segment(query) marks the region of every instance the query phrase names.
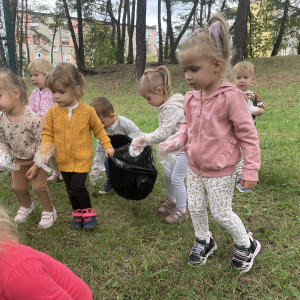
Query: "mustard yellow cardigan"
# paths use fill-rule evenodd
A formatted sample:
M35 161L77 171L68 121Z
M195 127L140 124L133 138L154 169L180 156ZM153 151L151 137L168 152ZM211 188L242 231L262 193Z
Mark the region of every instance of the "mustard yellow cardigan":
M43 128L41 144L54 143L56 158L57 163L60 171L67 172L85 173L90 171L92 160L93 151L92 144L92 138L91 129L94 133L95 137L99 140L105 150L106 149L112 147L110 140L105 131L103 125L97 115L95 109L81 102L80 101L78 106L72 110L72 114L70 122L68 118L68 109L62 107L57 104L51 107L46 113Z

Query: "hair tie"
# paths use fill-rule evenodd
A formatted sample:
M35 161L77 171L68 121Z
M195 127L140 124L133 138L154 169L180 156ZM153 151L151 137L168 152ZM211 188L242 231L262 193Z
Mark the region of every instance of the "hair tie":
M158 73L160 70L159 66L156 70Z

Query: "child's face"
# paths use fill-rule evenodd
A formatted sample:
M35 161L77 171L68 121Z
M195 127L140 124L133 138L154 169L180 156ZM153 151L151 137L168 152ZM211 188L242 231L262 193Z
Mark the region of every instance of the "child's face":
M55 90L52 90L52 92L53 100L59 105L63 107L71 107L77 104L78 102L76 96L71 88L67 88L62 85L61 83L57 82L55 82ZM77 88L80 89L79 85Z
M153 93L145 93L141 94L142 98L143 96L151 106L157 107L161 106L164 102L165 99L163 90L161 88L157 88L157 90Z
M185 72L185 79L189 85L195 90L203 90L207 89L215 83L219 78L219 70L213 62L213 61L203 56L195 58L196 57L185 57L180 59L179 62L182 68Z
M236 70L235 69L234 75L233 82L236 87L245 92L249 90L249 88L254 81L255 80L255 76L253 76L249 70L245 70L240 69Z
M30 74L31 80L34 85L41 90L45 89L45 78L46 76L42 73L38 72L34 70L31 70Z
M112 125L114 123L114 119L115 115L112 113L111 112L110 116L106 117L102 115L98 116L103 125L105 129Z
M10 94L3 90L0 90L0 110L3 112L9 112L13 110L16 107L18 98L16 93L16 96L14 96L17 91L18 91L18 95L20 96L19 90L14 90L13 95Z

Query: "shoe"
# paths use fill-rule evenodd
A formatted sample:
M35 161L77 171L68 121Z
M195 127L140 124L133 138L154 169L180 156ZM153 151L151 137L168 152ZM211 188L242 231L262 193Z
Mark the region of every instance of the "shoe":
M58 178L62 180L60 176L62 176L61 173L59 173L55 171L53 171L53 173L49 178L48 176L47 181L52 181L52 182L56 180Z
M252 237L252 233L251 232L248 234L251 244L252 245L248 248L241 246L235 244L234 251L234 255L232 260L231 261L231 268L236 271L242 271L239 273L245 273L249 271L252 267L254 260L256 256L259 252L261 248L261 244L256 240Z
M84 230L88 230L94 228L94 227L97 223L96 218L96 214L94 210L95 209L89 208L82 210L83 216L83 228Z
M167 200L166 200L158 210L158 212L163 213L168 212L166 211L170 211L175 208L176 208L176 202L173 201L169 199Z
M169 216L168 215L165 219L166 222L170 224L175 224L173 223L179 222L179 223L187 221L189 218L188 212L187 211L183 213L177 208L173 208L175 209L171 210Z
M22 223L26 221L31 213L33 212L34 208L34 204L32 203L30 207L26 208L21 206L17 213L17 214L14 220L15 223Z
M38 225L39 228L48 228L52 226L57 219L57 213L55 207L53 207L53 211L52 212L44 211L42 212L42 216L41 220Z
M253 190L251 189L245 189L241 187L240 182L241 184L241 179L237 181L236 188L241 192L250 192Z
M196 236L194 245L190 254L188 258L188 264L194 266L200 265L204 265L206 263L208 256L210 256L217 248L217 244L216 244L211 235L210 239L210 243L208 244L207 245L206 240L199 240Z
M112 190L113 190L113 188L111 184L109 184L111 183L106 181L103 188L98 192L101 194L105 194Z
M83 228L83 216L82 211L81 209L77 209L76 211L75 209L73 213L72 211L73 218L71 226L72 228L77 229Z

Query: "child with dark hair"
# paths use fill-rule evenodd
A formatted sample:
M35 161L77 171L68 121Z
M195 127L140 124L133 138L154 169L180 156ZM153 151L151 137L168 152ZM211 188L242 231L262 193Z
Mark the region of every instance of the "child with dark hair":
M111 102L107 99L103 97L98 97L93 99L89 105L95 109L97 114L103 125L108 137L112 138L112 136L119 135L124 135L133 138L139 136L140 132L138 127L130 120L125 117L116 115L114 114L114 110ZM98 140L97 143L97 147L90 176L91 179L100 173L101 167L103 165L104 149ZM107 178L105 183L103 187L99 192L101 194L105 194L113 189L113 188L110 182L110 178L108 164L108 160L109 159L105 158L104 163Z

